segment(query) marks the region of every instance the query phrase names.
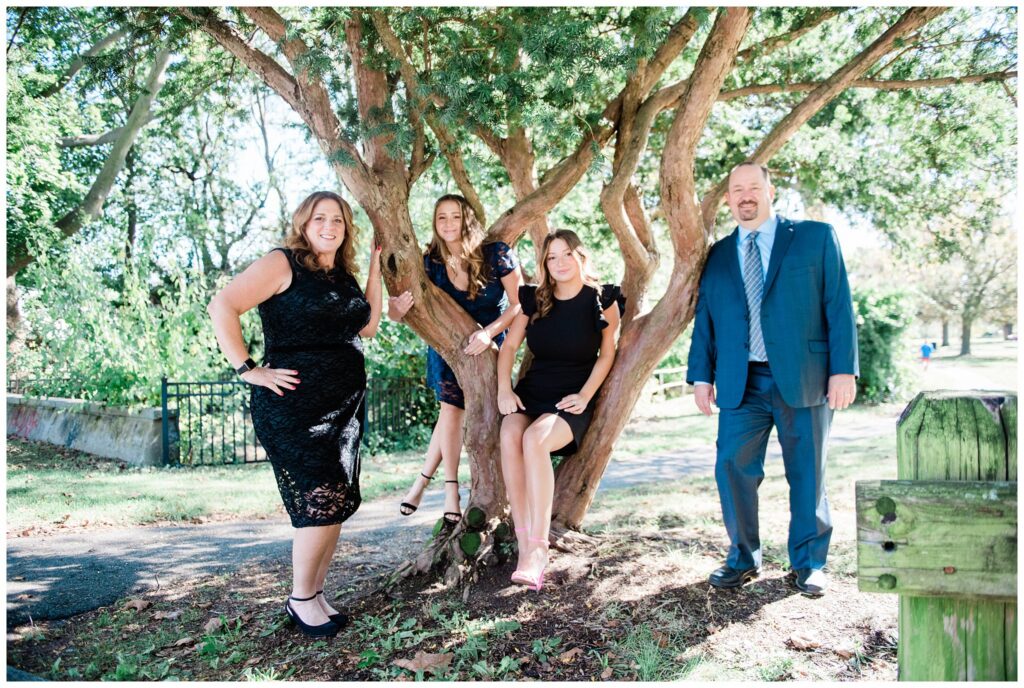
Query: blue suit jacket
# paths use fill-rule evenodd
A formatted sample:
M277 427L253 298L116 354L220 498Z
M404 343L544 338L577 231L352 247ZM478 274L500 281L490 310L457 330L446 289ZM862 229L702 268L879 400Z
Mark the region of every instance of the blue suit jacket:
M772 376L786 404L797 409L825 403L830 374L859 374L856 327L847 275L835 232L829 224L812 221L793 221L779 216L776 234L765 281L761 312L761 323ZM688 359L687 382L704 381L717 385L716 401L719 408L736 409L742 402L747 381L749 338L747 301L736 246L739 230L713 244L700 283L692 341Z

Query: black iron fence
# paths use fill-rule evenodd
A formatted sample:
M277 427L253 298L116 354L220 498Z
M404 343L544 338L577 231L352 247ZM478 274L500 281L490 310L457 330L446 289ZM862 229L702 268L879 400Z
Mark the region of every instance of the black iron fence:
M255 435L249 410L250 386L242 380L210 381L170 381L163 378L161 392L163 419L163 459L165 464L196 465L249 463L266 460L266 454ZM432 421L430 415L436 405L431 391L419 379L386 377L369 379L364 411L365 430L364 441L374 440L379 446L407 434L414 425ZM177 433L173 426L175 414L177 418Z

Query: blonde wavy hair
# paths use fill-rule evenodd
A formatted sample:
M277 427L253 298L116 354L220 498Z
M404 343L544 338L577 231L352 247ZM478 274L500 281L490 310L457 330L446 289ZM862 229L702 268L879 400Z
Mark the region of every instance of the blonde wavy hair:
M302 201L293 215L292 222L284 241L285 247L291 249L297 261L312 272L329 272L328 268L320 264L310 243L305 234L305 229L312 216L315 205L326 198L339 203L345 225L343 242L335 254L335 267L341 267L347 274L355 276L357 272L355 261L355 244L359 228L354 224L352 210L349 204L339 195L330 191L316 191Z
M577 234L571 230L565 229L557 229L548 234L544 239L540 253L541 259L538 269L539 284L536 293L536 310L531 319L531 323L548 315L553 307L555 282L546 269L547 257L550 246L555 240L560 239L565 242L580 268L580 274L584 284L598 290L598 298L600 294L600 282L590 267L588 254Z
M432 216L432 238L426 253L435 261L456 269L460 262L465 265L468 275L468 294L470 300L474 300L480 291L485 288L490 277L489 267L484 259L482 248L484 242L485 232L468 201L462 195L446 194L436 200ZM449 250L446 243L439 235L436 228L436 220L438 209L446 201L456 202L460 207L462 219L461 224L461 255L453 256Z

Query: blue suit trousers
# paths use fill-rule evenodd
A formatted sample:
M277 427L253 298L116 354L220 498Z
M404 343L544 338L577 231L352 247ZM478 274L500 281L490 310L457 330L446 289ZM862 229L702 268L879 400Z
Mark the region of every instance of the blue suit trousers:
M750 366L742 403L735 409L719 409L719 425L715 474L726 528L731 541L727 564L734 569L745 569L762 565L758 515L758 488L764 477L765 453L772 427L777 428L790 495L789 559L793 569L821 569L825 563L832 530L832 522L824 485L828 435L833 414L826 404L794 409L785 403L768 367Z

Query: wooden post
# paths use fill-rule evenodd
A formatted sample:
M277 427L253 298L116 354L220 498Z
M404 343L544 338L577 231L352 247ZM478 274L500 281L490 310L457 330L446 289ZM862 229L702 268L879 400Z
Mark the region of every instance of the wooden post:
M898 424L898 476L899 480L1016 481L1016 396L1008 393L980 392L925 392L918 395L905 410ZM1017 676L1016 602L900 595L898 664L900 680L1016 681Z

